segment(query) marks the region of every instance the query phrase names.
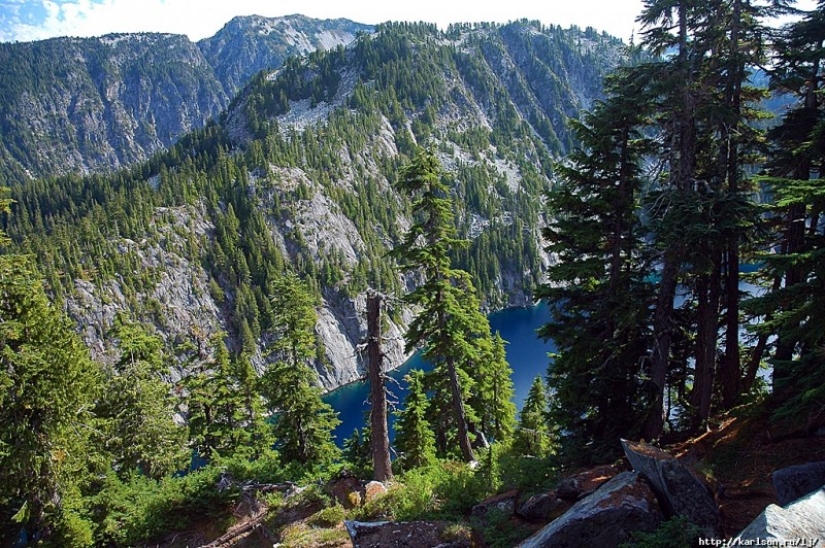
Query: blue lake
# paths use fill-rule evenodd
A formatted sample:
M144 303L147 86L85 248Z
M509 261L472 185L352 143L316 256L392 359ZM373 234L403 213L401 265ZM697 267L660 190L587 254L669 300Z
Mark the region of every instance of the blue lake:
M493 332L498 331L507 343L506 349L507 359L513 371L512 377L515 391L515 402L520 409L536 375L545 376L549 360L547 354L555 350L551 342L546 343L536 336L536 330L549 321L549 312L546 304L542 303L534 307L509 309L491 314L489 320ZM352 434L355 428L362 428L365 423L365 416L369 409L367 402L370 387L364 381L342 387L324 396L324 400L338 412L341 423L335 431L336 440L339 445ZM389 374L397 383L389 386L397 405L402 404L406 393L406 385L402 378L412 369L429 369L429 365L417 353L400 367ZM390 415L390 436L394 437L393 425L394 417Z

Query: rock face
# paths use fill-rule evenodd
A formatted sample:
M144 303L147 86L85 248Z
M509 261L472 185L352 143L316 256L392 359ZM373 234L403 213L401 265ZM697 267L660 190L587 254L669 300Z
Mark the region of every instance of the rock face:
M808 494L825 486L825 461L787 467L774 472L772 476L772 481L775 488L780 506L784 506Z
M667 453L657 448L638 443L622 440L624 451L634 470L639 473L648 480L657 496L666 516L683 515L700 528L703 537L714 538L718 536L721 523L721 515L708 487L691 470Z
M546 493L532 496L519 507L518 514L527 521L536 522L540 522L545 521L553 515L555 511L563 508L564 502L552 494Z
M6 72L0 85L0 165L0 180L19 182L31 177L110 170L140 161L192 130L203 127L209 119L217 117L248 79L262 69L277 69L286 57L351 43L358 32L370 32L373 27L344 20L317 20L302 16L271 18L251 16L235 18L213 36L195 43L182 35L149 33L114 34L93 38L58 38L34 42L0 43L0 64Z
M752 523L741 532L735 541L792 541L800 539L807 541L814 541L825 542L825 489L820 489L784 507L773 505L768 506Z
M444 534L446 524L439 522L368 522L346 521L345 525L355 548L436 548L462 548L472 546L471 539L459 538L454 539Z
M565 548L597 546L601 548L613 548L629 540L632 531L654 531L663 520L656 497L645 479L635 472L623 472L605 484L592 494L578 502L564 514L536 534L520 544L518 548Z
M507 516L512 516L517 506L518 491L513 490L490 498L474 506L471 511L471 515L475 517L483 517L492 511L499 512Z

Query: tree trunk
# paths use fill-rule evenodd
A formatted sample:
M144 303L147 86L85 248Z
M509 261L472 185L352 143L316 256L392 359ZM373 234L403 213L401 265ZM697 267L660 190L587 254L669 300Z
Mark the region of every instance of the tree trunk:
M721 270L718 252L713 252L713 271L708 275L703 275L697 283L698 303L697 315L696 368L693 389L691 393L691 403L697 408L698 420L703 423L709 418L713 392L716 361L719 313Z
M390 455L387 415L387 399L382 372L383 354L381 348L380 307L382 298L380 294L371 291L367 297L368 365L368 377L370 384L370 392L371 410L370 414L371 428L371 449L374 473L374 480L385 483L393 478Z
M651 358L651 380L654 386L653 400L650 414L644 428L644 435L646 439L651 440L659 439L664 425L664 394L669 361L673 307L676 285L677 269L676 260L672 252L666 250L665 254L654 320L654 346Z
M475 460L473 450L469 438L468 427L466 417L466 412L462 396L455 362L452 357L448 357L446 362L452 399L453 410L458 429L458 439L463 459L467 462L471 462Z

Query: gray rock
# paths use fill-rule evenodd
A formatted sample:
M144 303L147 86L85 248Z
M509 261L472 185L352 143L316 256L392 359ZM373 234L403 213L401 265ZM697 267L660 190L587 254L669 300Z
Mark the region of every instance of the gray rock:
M666 452L651 446L622 440L624 451L633 468L649 481L657 497L666 516L683 515L700 528L703 538L718 538L721 521L719 509L707 485L688 468Z
M556 488L556 495L561 499L574 501L577 500L582 493L579 480L576 478L565 478L559 482Z
M770 505L749 525L740 534L735 540L739 541L758 541L763 542L772 540L783 541L794 541L800 539L808 543L799 546L811 546L813 541L825 542L825 489L820 489L784 507ZM740 542L739 546L747 544Z
M442 522L390 522L386 521L378 522L362 522L346 520L345 525L353 544L354 548L381 548L386 547L409 548L468 548L472 544L469 538L457 538L445 530L449 524Z
M546 520L557 511L565 504L562 500L550 494L545 493L532 496L519 507L518 514L526 520L533 522L541 522Z
M784 506L812 492L825 486L825 460L787 467L776 471L772 475L772 481L777 494L779 506Z
M497 511L505 515L511 516L515 511L519 491L513 490L508 492L489 498L473 507L471 511L471 516L480 517L486 516L491 511Z
M632 532L639 531L651 532L661 524L662 518L657 499L647 482L637 472L623 472L606 483L596 491L578 502L563 515L548 525L536 534L520 544L518 548L540 548L547 547L560 548L587 547L614 548L629 540Z

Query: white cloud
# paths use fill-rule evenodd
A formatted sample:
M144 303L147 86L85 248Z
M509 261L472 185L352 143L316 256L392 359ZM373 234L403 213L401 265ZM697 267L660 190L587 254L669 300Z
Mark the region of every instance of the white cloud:
M377 2L330 0L6 0L0 0L0 40L31 40L57 36L94 36L117 32L165 32L186 34L195 40L211 36L234 16L256 14L267 16L279 16L298 13L317 18L345 18L364 23L377 23L389 20L433 21L442 27L451 22L495 21L502 22L524 18L540 20L544 24L591 26L627 40L636 27L635 18L642 8L642 0L508 0L504 1L428 0ZM25 21L20 12L39 6L46 14L42 21ZM803 0L802 6L813 7L814 0Z

